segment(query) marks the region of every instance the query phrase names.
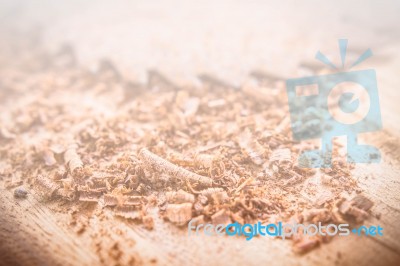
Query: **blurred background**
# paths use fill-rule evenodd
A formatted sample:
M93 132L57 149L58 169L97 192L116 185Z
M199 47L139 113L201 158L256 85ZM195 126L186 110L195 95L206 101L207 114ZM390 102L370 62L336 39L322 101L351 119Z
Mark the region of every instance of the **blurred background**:
M3 42L15 35L29 31L40 32L42 40L49 49L55 49L64 43L73 44L80 61L85 64L95 64L99 58L108 58L140 76L148 68L156 68L174 75L178 74L183 77L203 72L216 72L227 78L240 80L245 78L250 69L261 68L287 76L294 73L300 60L313 60L317 49L333 55L332 60L340 60L337 47L337 38L349 38L349 48L362 50L370 47L376 55L386 58L394 56L389 48L398 46L400 39L399 23L400 2L395 0L379 1L337 1L323 2L315 0L307 1L221 1L95 1L27 1L0 1L0 24L3 30L2 38Z
M8 54L17 51L13 48L18 41L30 39L51 51L58 51L63 44L72 45L79 63L90 68L96 68L98 61L105 58L116 63L121 71L127 73L139 81L146 81L148 69L156 69L175 81L193 82L193 78L202 73L211 73L235 85L244 82L251 71L259 70L269 72L284 78L297 77L307 75L298 67L304 64L322 66L314 59L315 53L319 50L328 56L333 63L339 63L340 59L337 41L340 37L349 39L348 50L348 58L355 58L368 48L372 49L374 56L359 66L361 69L376 68L378 75L378 84L380 91L384 117L394 118L396 111L392 98L400 98L400 92L391 88L400 87L400 82L395 77L400 67L398 49L400 42L400 2L395 0L377 1L348 1L344 0L325 2L315 0L298 2L299 1L177 1L75 1L18 1L0 1L0 28L2 39L2 52ZM395 123L389 123L393 130L400 131L400 127Z

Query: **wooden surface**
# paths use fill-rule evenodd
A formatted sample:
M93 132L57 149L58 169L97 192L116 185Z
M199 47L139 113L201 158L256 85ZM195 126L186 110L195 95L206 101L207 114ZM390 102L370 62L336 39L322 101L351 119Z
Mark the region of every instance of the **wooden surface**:
M214 265L224 265L228 260L231 265L257 265L261 264L280 265L398 265L400 258L400 248L398 224L400 220L399 199L399 169L386 163L382 165L359 166L355 173L366 192L376 203L372 211L382 214L380 219L372 218L365 224L380 225L384 228L384 237L351 236L334 238L332 242L322 246L303 256L294 255L291 250L290 242L277 239L256 238L248 242L240 238L194 236L188 238L186 229L180 229L157 218L155 229L150 231L123 220L116 220L112 222L99 222L95 228L89 227L84 235L79 235L62 221L66 214L54 213L49 205L36 200L34 195L29 195L27 199L21 200L15 199L9 190L2 190L0 194L1 199L0 234L2 240L0 244L0 260L3 265L17 264L22 265L78 265L96 265L100 263L96 249L90 238L91 233L107 227L119 228L123 234L115 234L122 247L129 241L136 242L130 254L136 254L135 264ZM96 218L93 214L89 219L94 223ZM120 261L124 264L131 260Z
M125 257L114 260L115 264L178 265L289 265L400 265L400 155L399 89L398 73L400 69L398 53L399 40L395 36L380 48L384 40L373 42L373 47L380 56L372 61L372 66L377 70L384 127L384 131L369 135L364 139L380 148L383 153L383 163L375 165L358 165L354 172L367 196L371 197L375 202L372 212L381 214L379 219L373 217L366 222L372 225L378 224L384 228L384 237L349 236L345 237L335 237L333 241L302 256L294 255L289 242L276 239L256 238L248 242L243 240L224 237L186 236L188 232L157 219L154 231L148 231L134 224L121 219L102 221L96 219L96 212L101 210L101 206L91 206L89 211L77 211L76 215L84 217L88 224L84 232L78 234L75 228L66 223L68 214L55 211L57 203L43 202L35 193L30 193L27 199L16 200L9 189L0 188L0 265L95 265L104 263L104 258L111 255L105 250L112 250L113 246L107 247L108 243L119 243L119 248L124 250ZM277 73L286 77L297 75L296 68L304 59L298 59L300 55L308 58L322 42L317 36L298 40L301 36L292 36L281 39L286 44L285 53L292 51L296 53L283 60L279 60L273 49L265 48L269 51L262 54L262 60L258 60L257 49L249 49L246 57L241 58L246 62L244 68L238 68L239 61L225 58L233 58L240 48L227 49L227 56L221 59L222 63L215 66L221 46L214 51L201 45L206 59L198 61L196 67L191 65L190 74L194 76L204 71L227 78L238 77L233 83L240 83L248 73L257 68L273 70L275 64ZM85 38L71 34L69 39L78 40L77 50L89 64L96 58L103 56L111 56L116 61L127 62L124 53L114 56L112 52L119 45L117 41L112 45L97 49L87 43ZM175 65L163 65L164 57L160 54L154 54L147 65L142 56L137 58L145 65L135 64L136 74L160 63L162 71L171 75L178 73L186 79L192 80L183 69L186 61L181 57ZM95 243L91 240L93 235L102 234L104 228L112 228L112 235L104 235L104 243ZM61 27L50 29L50 43L56 45L63 39L54 33L66 26L60 22ZM161 41L151 49L174 48L174 43L163 44L164 39L157 39L157 27L154 28L156 39ZM357 39L362 48L368 48L360 33ZM290 70L289 74L285 72L285 64L289 60ZM264 45L268 43L264 40L274 37L269 35L261 40ZM228 74L226 70L230 66L236 70ZM129 30L120 31L121 36L129 34ZM150 48L142 47L146 53L153 52ZM301 53L311 46L314 50L310 52ZM99 249L105 252L103 257L99 256ZM336 40L336 35L332 34L330 40ZM238 36L227 36L225 41ZM90 49L101 52L90 54ZM167 61L173 62L172 56L167 57ZM240 29L252 26L251 22ZM215 27L217 32L223 23ZM99 40L88 42L98 44ZM134 57L139 55L126 52ZM255 35L263 33L256 30ZM268 62L268 56L274 59ZM271 47L277 47L272 42ZM252 42L257 43L257 38ZM162 21L162 15L158 22Z
M1 190L0 197L0 209L1 213L0 220L0 265L76 265L77 262L82 265L93 265L99 263L97 257L81 242L72 234L59 226L57 216L42 203L38 202L33 196L19 200L14 198L12 191L5 190Z

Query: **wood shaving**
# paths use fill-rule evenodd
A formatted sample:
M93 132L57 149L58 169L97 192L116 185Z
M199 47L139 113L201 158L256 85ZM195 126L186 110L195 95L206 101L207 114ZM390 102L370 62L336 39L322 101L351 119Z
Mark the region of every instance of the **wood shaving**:
M39 188L39 192L45 197L50 198L54 197L57 193L58 189L59 191L60 186L48 178L42 175L38 175L35 180L35 185Z
M246 129L243 134L240 135L238 141L240 146L248 157L252 160L252 162L256 164L256 165L260 165L264 163L264 161L263 156L265 151L264 149L252 135L250 131Z
M77 152L77 145L75 144L71 144L67 149L64 154L64 159L69 168L70 172L74 174L78 169L82 169L83 165L82 161L81 161L80 157Z
M205 186L212 186L213 182L209 177L199 175L177 166L158 156L144 148L140 150L139 156L144 162L147 166L151 167L155 170L160 172L164 172L172 176L183 179L183 180L187 179L193 182L198 183Z
M194 203L195 198L193 194L188 193L182 190L178 190L180 191L172 192L166 192L166 198L167 202L172 203L185 203L189 202L190 203Z
M69 51L59 57L50 54L45 57L55 65L72 67L63 69L62 75L53 68L35 68L41 57L24 59L24 65L36 70L37 76L29 75L16 68L13 80L5 81L5 87L15 88L16 94L0 93L5 100L0 107L5 116L0 116L0 143L0 167L1 181L8 190L23 185L32 185L32 189L48 199L45 204L60 204L54 208L63 213L70 207L82 206L83 211L88 211L100 204L94 215L98 219L115 216L135 220L133 226L140 226L152 230L156 218L148 210L154 207L167 221L182 227L193 217L199 222L234 222L244 223L288 221L294 217L310 222L335 223L362 222L370 216L373 202L361 196L353 197L361 191L352 175L353 165L346 162L346 157L334 151L331 169L300 169L296 163L302 151L317 148L312 141L293 142L286 104L287 97L282 79L257 71L251 76L257 79L240 86L235 86L212 75L201 75L199 84L183 87L157 70L151 70L145 83L126 77L109 61L101 62L97 71L88 70L74 63ZM300 239L295 237L291 240L297 253L305 253L329 240L321 238ZM100 237L95 236L100 256L104 257L109 251ZM113 252L124 252L121 248L112 244ZM78 231L84 234L88 227L79 227ZM27 101L24 95L29 95L31 100ZM108 230L103 235L112 235ZM310 180L321 180L311 184Z
M222 224L226 225L230 223L231 223L230 214L223 209L219 211L211 216L212 223L215 225Z
M180 204L168 204L166 211L166 215L169 220L179 226L182 226L186 224L192 217L192 208L193 204L191 203L184 203Z

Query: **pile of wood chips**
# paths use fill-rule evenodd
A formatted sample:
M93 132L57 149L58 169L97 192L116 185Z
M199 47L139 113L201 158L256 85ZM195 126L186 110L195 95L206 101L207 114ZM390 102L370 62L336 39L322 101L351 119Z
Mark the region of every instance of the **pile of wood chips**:
M333 167L329 169L298 168L297 160L301 151L319 148L312 142L296 142L292 139L284 80L261 72L253 73L245 84L236 87L211 75L200 75L196 81L186 82L173 81L156 70L148 71L148 83L140 83L133 77L122 73L110 62L104 59L94 71L80 66L71 47L65 46L58 53L31 52L29 56L22 54L11 64L3 58L1 69L0 166L1 183L8 189L16 190L16 197L24 197L28 194L40 195L44 204L56 201L76 205L86 202L102 206L103 210L111 210L115 216L135 220L137 225L153 230L155 216L147 210L156 208L157 212L165 221L184 227L192 218L198 223L275 223L279 222L318 223L359 223L368 217L372 202L363 197L351 173L352 167L340 152L335 151ZM329 236L305 236L299 234L291 237L295 253L303 253L330 240Z

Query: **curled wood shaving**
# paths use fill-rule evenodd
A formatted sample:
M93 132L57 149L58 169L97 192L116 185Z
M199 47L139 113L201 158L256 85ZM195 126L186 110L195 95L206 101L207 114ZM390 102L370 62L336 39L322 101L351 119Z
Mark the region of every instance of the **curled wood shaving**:
M200 194L205 196L209 198L210 197L214 194L222 192L223 192L225 191L221 188L210 188L206 189L202 190L201 189Z
M192 208L193 204L191 203L184 203L180 204L168 204L166 211L167 218L172 222L179 226L181 226L187 223L192 217Z
M196 191L188 184L190 190L195 194L201 194L198 196L198 200L195 205L199 202L204 205L206 204L208 200L214 200L212 201L216 203L219 204L229 201L229 197L226 191L225 191L221 188L208 188L200 191ZM199 207L201 206L196 206Z
M57 195L58 195L63 198L67 200L72 201L76 199L77 192L74 190L62 188L58 190L57 191Z
M89 191L81 191L79 195L79 201L90 202L98 202L102 194L101 192Z
M128 219L141 219L142 217L142 211L137 208L138 207L132 206L128 206L122 205L124 206L117 206L115 209L115 215Z
M54 172L53 179L57 181L57 180L61 180L67 177L68 172L66 170L63 166L61 167Z
M119 202L118 197L118 196L111 194L105 194L104 197L104 206L117 206Z
M289 163L293 162L292 161L291 157L291 153L290 149L285 148L283 149L278 149L274 150L271 154L270 161L270 163L275 163L275 162L279 163L279 164L284 162Z
M200 166L208 169L209 168L211 167L213 163L217 158L216 158L212 155L207 154L197 153L192 156L186 156L172 150L169 154L173 163L179 164L183 166Z
M218 192L211 195L211 197L214 203L219 204L225 203L228 202L229 198L229 197L226 191L221 191L223 192Z
M249 129L246 129L239 137L238 141L239 145L244 152L251 160L254 164L258 165L262 165L264 162L263 155L264 157L265 150L262 146L252 135Z
M83 162L82 162L80 157L77 152L77 147L79 147L75 144L71 144L67 149L64 154L64 160L68 166L70 170L70 172L74 174L77 169L81 169L83 166Z
M189 188L193 194L200 194L200 196L207 197L205 198L211 199L212 195L219 193L225 192L226 193L223 188L209 188L199 191L194 190L191 186L189 182L187 182L187 184Z
M357 221L355 222L360 223L362 222L369 217L369 213L364 210L359 208L360 207L355 206L355 202L353 201L344 200L340 205L339 208L340 213L344 214L342 215L347 215L352 217Z
M249 178L245 180L235 191L235 193L238 193L239 192L250 183L255 180L253 178Z
M35 180L35 185L37 185L41 194L49 198L51 198L57 194L57 190L61 187L53 181L46 177L42 175L38 175Z
M195 182L205 186L212 186L213 182L211 178L194 173L187 170L181 167L177 166L162 158L151 152L145 148L142 148L139 153L139 158L148 166L160 172L165 172L169 175L179 178L183 180L187 179L193 182Z
M370 210L373 207L374 203L369 199L363 195L362 194L358 194L360 195L355 196L352 200L354 206L363 210L366 211Z
M106 172L94 171L93 170L91 178L95 179L102 180L109 178L113 177L112 176L112 174Z
M121 204L125 206L139 206L141 205L144 198L141 196L122 196L121 199L122 203Z
M284 185L285 187L294 185L301 182L304 178L303 176L299 174L294 171L290 171L289 174L290 178L284 181Z
M104 199L104 206L122 206L126 207L133 206L141 206L145 200L146 199L142 196L128 196L120 194L115 194L115 191L114 194L104 194L103 201Z
M193 203L195 199L194 195L189 193L182 190L177 190L179 191L166 192L166 198L167 202L172 203L183 203L188 202Z
M87 186L90 191L105 192L109 190L108 187L108 181L106 180L101 180L91 179L86 182L86 184Z

